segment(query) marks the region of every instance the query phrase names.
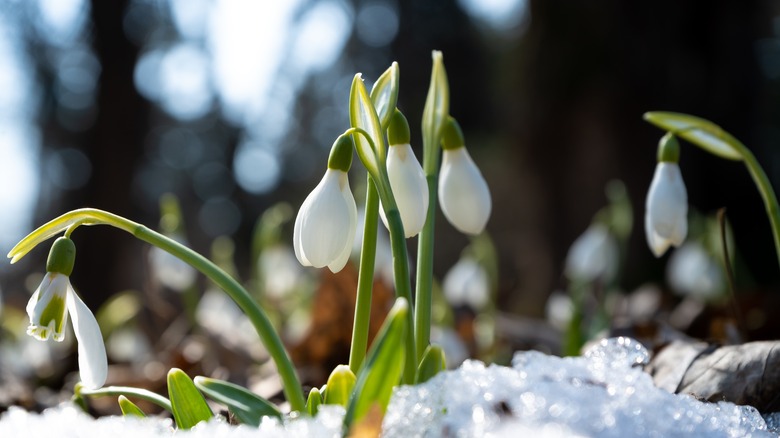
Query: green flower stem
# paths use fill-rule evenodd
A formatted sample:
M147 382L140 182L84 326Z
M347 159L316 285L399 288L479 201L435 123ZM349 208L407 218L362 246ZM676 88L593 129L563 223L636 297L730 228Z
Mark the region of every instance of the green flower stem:
M430 342L430 336L432 300L433 270L434 227L436 214L438 177L437 166L431 171L427 168L433 166L426 166L426 176L429 193L429 203L424 226L419 235L418 244L416 283L416 300L414 308L416 349L416 361L421 361L424 353ZM432 161L428 160L426 164Z
M157 405L170 412L172 412L171 402L166 398L155 393L144 389L131 387L117 386L111 386L93 390L88 390L78 385L75 391L76 397L85 396L95 397L110 396L118 396L123 395L127 397L133 397L147 401Z
M766 174L751 151L740 142L736 142L732 145L736 147L742 156L745 164L763 200L773 233L774 242L779 265L780 265L780 209L776 195L772 186Z
M437 191L440 155L441 132L449 114L449 86L441 52L435 50L432 54L433 62L430 83L422 119L423 155L423 168L427 180L429 192L429 202L425 225L419 234L418 243L415 315L416 361L421 361L425 351L430 342L431 311L432 303L434 226L437 204Z
M44 237L53 235L66 228L69 235L78 225L110 225L125 231L142 240L166 251L186 262L205 275L226 292L249 318L277 367L284 385L285 395L293 411L304 411L305 405L301 386L293 365L281 341L265 313L238 282L208 259L189 248L173 240L142 225L111 213L96 209L82 209L69 212L42 226L20 242L9 254L15 260L28 251Z
M376 253L378 219L379 197L372 177L368 174L367 181L364 221L364 227L359 269L355 311L350 352L349 367L352 372L357 374L365 358L367 349L372 297L372 293Z
M393 259L393 268L396 296L405 298L407 303L411 303L411 286L405 235L401 218L395 199L390 188L390 184L385 171L379 175L385 179L384 184L377 184L385 214L390 234L391 248ZM413 384L415 377L418 363L415 353L414 320L412 312L406 312L407 325L405 362L402 383L407 384Z

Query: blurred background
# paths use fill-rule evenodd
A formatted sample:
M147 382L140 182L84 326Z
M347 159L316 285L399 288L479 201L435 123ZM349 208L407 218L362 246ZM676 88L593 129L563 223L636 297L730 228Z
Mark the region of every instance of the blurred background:
M621 298L640 292L652 299L626 305L649 318L671 313L685 297L673 294L667 255L656 260L647 248L643 231L644 200L655 167L656 145L663 133L642 120L644 111L665 110L695 114L716 122L745 143L756 155L775 185L780 181L780 8L778 0L658 2L502 0L413 1L409 0L296 0L280 2L212 0L0 0L0 248L6 250L38 225L69 210L82 207L101 208L162 230L160 196L173 193L176 224L166 229L202 253L219 257L241 278L257 280L257 220L274 206L274 244L289 244L293 232L289 220L322 175L332 140L348 127L347 103L351 79L360 71L369 85L395 60L402 70L399 106L411 123L413 148L421 156L420 121L430 75L432 49L443 51L451 92L451 111L464 129L468 148L492 188L493 213L487 228L490 289L494 299L491 337L502 339L507 350L540 346L561 353L554 324L547 333L551 295L571 293L574 275L565 271L570 248L604 206L619 204L623 234L619 235L618 275L599 279L592 295L598 301L605 284ZM780 333L764 310L773 308L780 272L762 202L743 165L714 158L684 143L680 160L692 210L703 226L692 225L692 239L705 241L715 211L725 206L732 232L737 301L748 303L735 318L745 339L777 337ZM143 244L116 230L98 226L73 234L79 252L72 282L93 310L124 294L138 298L128 319L146 317L147 340L158 336L185 300L148 291L176 289L154 277L154 258ZM48 245L43 245L15 265L0 264L0 283L4 312L21 311L42 276ZM435 275L442 280L472 242L453 229L438 212ZM457 321L476 317L480 303L451 303L449 319L459 334L474 329ZM307 269L302 274L313 297L300 306L315 304L324 285L344 280ZM702 300L719 311L733 308L719 264L716 299ZM351 183L358 199L364 177L357 169ZM698 337L716 337L710 318ZM717 239L705 247L712 258L720 255ZM294 318L295 310L281 310L280 325ZM63 383L61 372L46 377L52 386ZM5 351L6 363L19 352ZM563 310L571 313L571 297Z

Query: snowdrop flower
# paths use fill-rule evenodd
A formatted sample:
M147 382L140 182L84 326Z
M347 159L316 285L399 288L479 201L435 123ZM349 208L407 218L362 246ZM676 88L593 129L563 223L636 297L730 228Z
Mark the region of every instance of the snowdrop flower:
M487 272L477 261L470 257L463 257L448 271L444 278L442 286L445 297L452 306L467 305L476 310L480 310L490 301L490 283Z
M341 135L334 143L325 175L320 182L304 201L297 215L294 227L293 245L296 257L302 265L320 268L326 266L334 273L338 272L346 265L352 249L357 223L357 210L355 201L350 189L347 172L351 164L353 143L350 136Z
M678 164L679 158L679 146L675 138L668 133L661 141L659 145L658 162L646 201L645 226L646 235L649 246L656 257L663 255L670 246L680 246L687 236L687 193Z
M599 223L594 223L580 236L576 239L570 248L566 258L565 273L571 279L576 279L588 281L593 281L600 278L605 281L612 279L617 271L619 248L616 240L606 225Z
M69 315L72 319L72 325L78 344L78 360L81 380L85 387L92 389L100 388L105 382L107 375L107 359L101 331L93 314L72 288L69 278L75 261L75 245L68 237L60 237L53 244L47 262L47 273L42 282L30 299L26 309L30 319L30 324L27 330L28 334L42 341L52 338L60 343L64 338L64 328Z
M444 215L455 228L464 233L474 235L481 233L484 229L491 212L491 198L487 184L482 175L470 156L464 145L462 133L456 121L450 117L449 122L443 127L443 155L439 178L438 195Z
M725 291L725 278L721 266L705 249L699 242L688 242L681 246L671 257L667 266L667 279L672 289L680 295L693 296L704 300L713 299Z
M166 287L178 292L182 292L192 286L196 282L197 272L190 265L177 257L160 248L155 246L150 250L149 257L152 270L157 279ZM175 240L182 244L186 244L186 240L180 237L170 236Z
M425 224L429 200L429 192L424 172L409 143L410 137L408 123L402 113L396 110L390 122L388 130L388 136L390 145L386 164L390 185L396 201L401 218L406 239L419 234ZM385 226L389 229L384 209L380 208L380 216Z

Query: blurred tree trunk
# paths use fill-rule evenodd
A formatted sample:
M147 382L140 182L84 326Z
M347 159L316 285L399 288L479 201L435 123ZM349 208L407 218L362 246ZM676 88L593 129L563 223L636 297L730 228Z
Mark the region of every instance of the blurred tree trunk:
M148 129L149 104L136 91L133 80L134 68L139 49L128 41L123 31L123 17L128 1L107 1L93 0L91 4L92 36L95 53L102 67L97 98L97 116L93 127L86 133L84 143L79 145L92 164L92 177L84 188L68 194L63 210L85 207L100 208L139 221L139 210L134 205L132 187L136 166L143 153L144 136ZM142 260L141 246L125 233L105 226L81 230L74 234L78 252L77 263L73 275L73 282L93 309L115 292L128 288L140 288L139 265Z

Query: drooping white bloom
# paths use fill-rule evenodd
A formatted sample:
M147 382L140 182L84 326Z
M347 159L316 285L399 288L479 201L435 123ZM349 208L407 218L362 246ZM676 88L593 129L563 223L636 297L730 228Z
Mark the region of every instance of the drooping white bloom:
M475 235L483 231L490 215L492 203L488 186L481 173L469 155L465 147L459 147L454 149L444 149L439 179L438 195L444 215L455 228L464 233Z
M646 235L649 246L656 257L663 255L670 246L680 246L687 236L687 193L678 164L670 162L658 162L646 201L645 226Z
M565 272L568 278L589 281L593 281L599 278L607 282L616 274L619 252L618 243L607 227L603 224L595 223L589 227L583 234L576 239L570 248L566 259Z
M405 237L409 238L415 236L421 231L425 223L429 200L429 193L426 178L421 166L409 144L392 145L389 149L387 160L387 170L391 188L395 197L403 225ZM380 207L380 215L385 226L389 228L384 210Z
M78 345L78 357L80 378L85 387L92 389L100 388L105 382L107 375L107 358L102 336L99 326L93 314L76 293L72 287L68 276L58 272L48 272L39 287L33 294L28 303L26 309L30 319L30 324L27 330L28 334L42 341L52 338L60 343L64 338L64 328L69 315L72 319L72 324Z
M490 298L490 283L487 272L477 261L469 257L463 257L448 271L444 278L442 286L445 297L450 304L454 306L463 305L469 305L472 309L481 310L488 302Z
M160 248L155 246L150 251L149 255L151 268L157 279L165 286L177 292L182 292L190 287L195 283L197 276L197 271L191 266L179 258ZM186 244L186 240L182 237L172 236L179 243Z
M687 242L678 249L671 257L667 266L667 279L672 289L680 295L693 296L705 300L714 298L725 291L725 278L721 266L705 249L699 242Z
M339 271L345 266L350 254L356 230L357 212L355 201L350 189L347 174L343 171L335 169L328 169L323 178L302 204L295 221L293 243L296 256L302 265L320 268L326 266L334 273Z

